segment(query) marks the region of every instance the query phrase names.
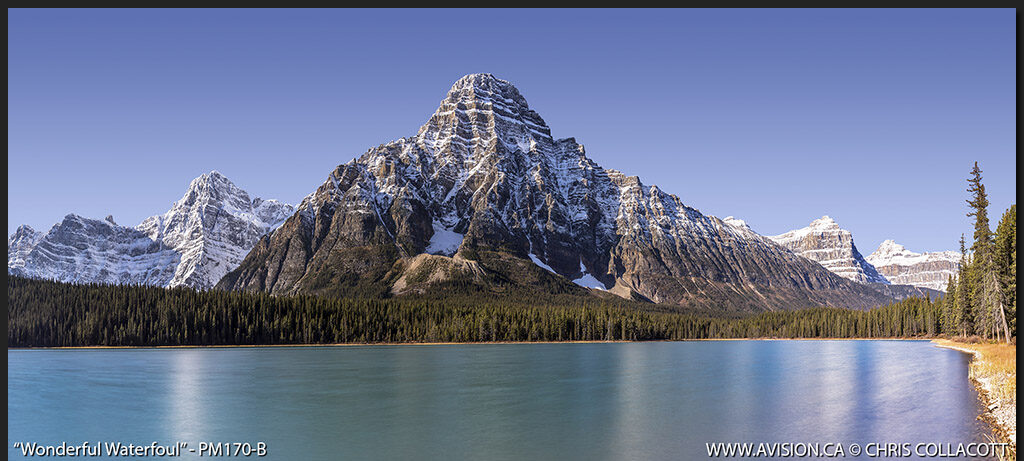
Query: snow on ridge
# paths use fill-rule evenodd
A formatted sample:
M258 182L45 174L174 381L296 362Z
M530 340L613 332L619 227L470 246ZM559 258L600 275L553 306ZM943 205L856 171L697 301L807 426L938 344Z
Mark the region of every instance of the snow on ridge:
M45 235L45 233L39 232L30 226L21 224L9 238L8 243L8 264L9 272L12 270L19 270L25 266L25 259L28 255L37 245Z
M903 246L890 239L883 242L876 251L867 257L868 261L894 283L911 285L945 291L949 277L955 275L959 269L961 254L955 251L948 251L919 253L908 250Z
M542 268L548 271L557 275L557 273L555 270L545 263L536 255L531 252L528 256L533 263Z
M798 255L816 262L835 274L848 279L863 283L890 283L886 276L882 275L877 268L862 256L854 244L852 233L842 228L829 216L825 215L811 222L808 226L768 238Z
M192 180L186 192L166 213L149 217L136 226L128 227L115 224L111 218L96 220L71 214L40 237L39 242L27 252L20 267L12 266L9 255L9 273L18 273L26 276L72 282L131 283L165 286L185 285L197 288L211 288L225 274L236 267L260 237L272 231L294 213L294 206L275 200L251 199L247 193L214 169Z
M961 257L960 253L955 251L948 251L919 253L908 250L903 246L890 239L883 242L876 251L867 256L868 261L877 266L888 266L892 265L911 266L918 264L934 261L949 261L958 262Z
M610 251L624 235L644 245L659 241L687 242L697 239L714 241L725 251L747 252L750 246L779 252L770 240L753 231L744 221L732 217L722 220L685 205L679 198L653 186L644 186L638 177L602 167L586 156L584 147L572 138L553 138L547 125L512 84L488 74L469 74L456 82L415 135L372 148L340 168L357 168L366 173L346 187L371 188L377 192L376 204L392 204L401 193L418 199L436 224L426 251L430 253L457 249L452 224L474 220L474 203L485 197L502 197L488 213L530 244L530 259L540 267L556 272L537 255L557 255L546 250L551 234L582 245L596 245L600 252ZM302 202L304 219L323 205L341 203L346 194L327 182ZM562 268L562 261L547 260Z

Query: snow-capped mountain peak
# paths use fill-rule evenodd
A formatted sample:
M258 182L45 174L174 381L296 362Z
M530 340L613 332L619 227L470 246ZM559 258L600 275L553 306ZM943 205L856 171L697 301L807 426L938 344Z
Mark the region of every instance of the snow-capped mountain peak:
M910 257L917 256L920 254L907 251L905 247L891 239L887 239L880 244L880 246L868 257L870 258L878 260L901 257Z
M790 231L783 234L769 237L777 243L799 255L817 262L838 275L861 283L890 283L858 251L853 241L852 233L841 228L830 216L826 215L811 222L807 227Z
M19 270L24 267L25 260L29 253L45 235L45 233L39 232L30 226L21 224L9 238L8 243L8 262L9 270L14 269Z
M880 265L902 265L907 266L917 264L925 261L940 260L959 261L961 254L955 251L950 251L919 253L908 250L902 245L897 243L893 240L889 239L882 242L874 252L867 257L869 261L877 262Z
M517 151L526 152L533 151L538 143L549 145L553 144L550 131L543 119L530 108L526 100L513 85L490 74L470 74L458 80L448 92L436 111L420 129L416 137L417 144L433 152L447 151L455 157L454 161L478 160L480 155L486 152L501 154ZM499 143L504 148L495 150Z
M945 291L949 277L957 272L961 256L957 251L950 251L919 253L908 250L903 246L890 239L884 242L866 259L873 265L893 283L905 284Z
M548 126L513 85L490 74L472 74L458 79L417 134L375 147L353 160L338 166L300 205L299 219L291 219L249 254L243 268L226 276L219 287L229 289L263 290L274 293L337 292L338 285L324 285L326 280L365 280L366 271L399 266L423 253L452 258L473 259L479 250L494 251L550 270L570 281L590 276L614 293L635 294L657 302L696 303L720 289L736 293L736 309L775 308L794 293L824 303L834 293L860 292L867 306L879 296L779 247L738 220L722 221L685 205L680 198L616 171L605 169L587 157L584 148L574 138L554 139Z
M747 230L751 230L750 226L743 220L736 218L732 216L729 216L721 220L725 223L738 228Z
M822 217L812 221L809 227L819 229L830 229L839 227L835 220L828 215L823 215Z
M47 278L70 282L135 283L165 286L185 285L200 288L210 288L227 272L235 267L261 236L272 230L295 211L293 207L275 200L251 199L247 192L239 188L217 171L211 171L191 181L186 192L165 214L149 217L136 227L124 227L117 224L112 216L97 220L70 214L46 233L33 240L21 229L9 238L9 272L30 277ZM25 255L19 259L16 254Z
M260 237L273 229L294 212L294 207L274 200L251 199L248 193L237 186L219 172L215 170L198 177L191 182L184 196L166 213L146 219L137 227L155 240L159 240L183 256L168 286L187 285L199 288L211 288L225 274L237 265Z

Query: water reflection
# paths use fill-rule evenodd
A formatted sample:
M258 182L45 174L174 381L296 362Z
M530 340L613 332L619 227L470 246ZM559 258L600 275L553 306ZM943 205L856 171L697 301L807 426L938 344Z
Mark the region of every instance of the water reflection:
M967 356L922 342L872 341L727 341L707 342L606 344L563 344L144 350L120 351L8 351L8 440L221 441L267 442L270 459L701 459L707 442L967 442L983 440L984 426L976 420L978 400L966 377Z
M205 441L206 431L206 418L204 400L204 393L209 391L203 385L204 376L208 373L203 364L205 351L197 349L184 349L171 354L171 364L169 376L171 380L171 384L167 402L170 407L169 415L166 420L170 427L171 439L175 441Z
M854 413L858 403L854 395L857 378L857 373L854 367L849 366L850 358L848 353L851 349L838 341L821 341L809 361L815 372L809 373L811 386L809 390L817 401L822 403L815 413L813 424L818 425L824 439L830 441L851 440L855 432L850 427L850 422L854 420Z

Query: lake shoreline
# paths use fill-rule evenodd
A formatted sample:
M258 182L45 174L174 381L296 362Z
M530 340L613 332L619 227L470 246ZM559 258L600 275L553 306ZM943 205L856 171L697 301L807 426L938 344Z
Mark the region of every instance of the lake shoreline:
M292 347L296 348L329 347L386 346L435 346L458 345L490 345L539 344L612 344L635 343L692 342L727 341L935 341L930 337L882 338L777 338L763 337L765 338L715 338L671 340L593 340L571 341L486 341L464 342L360 342L338 343L268 344L206 345L120 346L108 346L104 345L92 346L20 347L8 347L8 350L85 350L94 349L98 350L121 349L219 349L252 348L283 348Z
M1009 442L1014 453L1016 446L1016 412L1015 399L1011 399L1001 395L997 390L996 377L990 372L981 371L990 359L978 346L1001 347L1014 348L1013 354L1015 357L1015 346L1003 345L983 345L964 343L943 339L931 341L935 346L959 351L972 356L968 378L975 387L984 405L985 409L979 417L988 423L1001 441ZM1015 370L1013 378L1015 381Z

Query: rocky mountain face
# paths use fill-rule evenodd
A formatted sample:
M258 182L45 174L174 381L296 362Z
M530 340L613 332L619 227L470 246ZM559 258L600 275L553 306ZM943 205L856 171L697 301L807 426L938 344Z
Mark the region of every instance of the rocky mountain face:
M770 237L775 242L797 254L820 264L832 272L850 280L862 283L878 283L889 284L888 280L882 275L863 257L854 244L852 233L842 228L829 216L823 216L804 228L795 230L779 235Z
M829 216L823 216L804 228L791 231L781 235L769 237L780 245L803 257L818 263L830 271L842 277L865 285L888 297L898 300L916 296L941 296L940 291L931 286L910 284L900 280L893 281L875 267L868 258L864 258L854 245L852 233L842 228Z
M9 273L23 276L86 283L125 283L164 286L186 286L203 289L210 288L231 269L235 268L256 242L294 212L294 207L277 201L252 198L215 170L192 181L186 194L166 213L148 218L136 227L119 226L109 215L105 220L96 220L70 214L43 235L24 225L9 239Z
M19 270L24 267L25 259L30 251L38 244L45 234L39 232L27 225L22 225L16 229L15 233L9 236L8 245L8 260L9 270Z
M192 180L187 193L164 214L148 218L136 227L155 241L159 241L181 255L181 262L175 269L170 286L184 285L199 288L212 288L227 272L236 267L260 238L279 225L294 212L294 207L276 200L266 200L251 197L218 172L214 171Z
M21 268L12 268L9 262L9 273L26 277L52 279L61 281L84 283L167 285L173 274L173 270L180 260L180 256L137 229L117 225L112 219L97 220L70 214L51 228L27 254Z
M904 284L941 291L945 291L949 277L957 273L961 256L957 251L950 251L918 253L906 250L904 246L896 243L892 240L885 240L877 250L867 257L867 261L874 265L880 273L893 283Z
M513 85L488 74L473 74L456 81L438 108L416 135L381 145L331 171L325 181L298 206L297 212L272 234L260 240L237 269L225 275L218 288L286 293L324 293L350 295L368 290L377 293L417 291L433 281L457 279L494 289L519 283L549 283L561 290L584 290L583 286L656 302L751 311L829 304L863 308L889 301L891 297L833 274L817 263L794 254L735 219L724 221L687 206L677 197L617 171L602 168L586 156L584 148L572 138L554 139L548 126Z

